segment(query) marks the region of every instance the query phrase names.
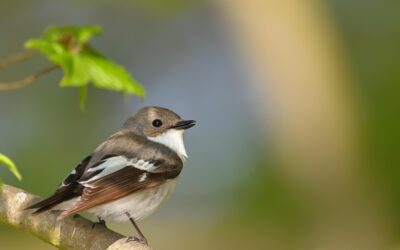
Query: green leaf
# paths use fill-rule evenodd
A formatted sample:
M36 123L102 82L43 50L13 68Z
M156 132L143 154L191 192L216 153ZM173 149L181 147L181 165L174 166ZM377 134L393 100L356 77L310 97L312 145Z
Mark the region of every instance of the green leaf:
M64 42L63 39L75 39L75 43L82 45L86 43L94 36L100 35L102 32L102 27L95 25L88 26L61 26L63 27L56 26L52 26L46 29L43 35L43 38L49 41L57 42L61 41Z
M127 94L134 94L142 97L145 95L145 91L141 84L134 79L123 67L109 60L99 56L91 54L83 54L78 56L74 56L72 59L71 71L66 73L62 81L61 86L64 87L84 86L91 82L97 87L121 92Z
M75 55L71 55L69 58L68 62L69 62L67 67L63 67L64 75L60 84L61 87L67 87L65 86L74 87L81 87L86 85L90 83L91 78L89 73L87 64L81 58L81 56Z
M45 42L60 44L67 48L70 46L82 46L89 42L93 37L101 34L103 29L99 26L93 25L91 26L52 26L47 28L44 32L41 38L37 39L30 39L25 43L25 47L29 48L33 48L35 45L31 43L32 40L36 40L47 41Z
M20 181L22 178L22 177L18 170L16 166L11 160L11 159L6 156L2 154L0 154L0 163L4 164Z
M32 49L36 49L42 52L49 60L67 70L71 63L71 56L78 54L87 49L88 42L93 36L98 35L102 32L101 26L70 26L58 27L54 26L46 29L41 38L28 40L25 44L25 48Z
M68 55L67 51L63 48L61 44L54 43L41 39L30 39L32 40L28 40L25 44L25 47L31 49L37 49L41 51L50 61L61 66L65 66L66 62L66 58Z
M141 84L134 79L124 67L113 62L102 55L88 44L92 37L98 35L103 31L100 26L67 26L65 27L51 27L46 30L40 39L29 39L25 44L26 48L38 50L51 61L59 66L63 69L64 75L60 83L61 87L80 87L80 105L82 110L86 99L87 91L86 86L91 83L96 87L121 92L125 94L134 94L144 98L145 91Z

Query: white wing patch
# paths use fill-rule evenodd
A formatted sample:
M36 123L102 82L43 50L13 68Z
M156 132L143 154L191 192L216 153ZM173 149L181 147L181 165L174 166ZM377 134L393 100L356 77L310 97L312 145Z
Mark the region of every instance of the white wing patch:
M141 182L145 181L147 177L147 173L144 173L140 175L138 179L139 182Z
M147 161L141 160L143 159L138 160L137 158L133 158L131 164L136 168L145 171L150 172L154 171L157 167L154 164Z
M103 170L100 173L87 180L79 182L81 184L85 186L90 187L89 183L96 180L113 173L124 168L128 166L132 166L138 169L145 171L151 172L157 168L154 164L147 161L141 159L133 158L129 159L124 156L116 156L105 159L105 161L97 166L88 169L87 172L94 172L99 170ZM145 173L140 175L139 180L144 177L143 182L146 177Z
M146 137L150 140L164 145L175 151L182 160L182 161L188 158L184 144L183 137L184 130L181 130L171 129L159 135L154 137Z

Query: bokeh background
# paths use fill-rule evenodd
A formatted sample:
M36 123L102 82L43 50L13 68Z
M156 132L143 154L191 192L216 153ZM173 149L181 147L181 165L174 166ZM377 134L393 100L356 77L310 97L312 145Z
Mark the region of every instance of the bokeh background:
M22 50L23 41L36 36L48 25L69 25L98 24L104 26L105 33L93 42L105 55L122 64L145 86L148 94L144 101L134 97L128 98L116 93L90 88L85 113L79 110L77 90L57 87L62 72L53 73L40 79L34 84L21 90L0 92L0 151L15 160L24 178L20 183L4 168L0 168L0 175L5 182L44 196L49 195L68 172L110 134L117 130L128 116L143 106L156 105L168 107L185 118L197 120L197 125L186 133L186 145L189 156L174 195L156 214L140 223L152 246L157 249L400 249L400 157L400 83L400 1L352 0L299 1L281 0L223 0L219 1L175 0L90 1L86 0L57 1L43 0L29 1L0 1L0 57ZM0 249L52 249L52 247L29 235L0 224ZM0 70L0 82L18 79L48 64L41 58ZM127 224L110 224L112 229L131 236L133 229Z

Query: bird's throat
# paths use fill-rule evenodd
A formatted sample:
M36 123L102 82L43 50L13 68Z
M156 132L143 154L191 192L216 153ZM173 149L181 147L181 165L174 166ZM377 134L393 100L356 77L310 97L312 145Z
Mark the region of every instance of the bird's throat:
M184 130L181 130L171 129L157 136L153 137L146 137L150 140L164 145L175 151L182 160L183 161L188 157L186 151L184 144L183 137Z

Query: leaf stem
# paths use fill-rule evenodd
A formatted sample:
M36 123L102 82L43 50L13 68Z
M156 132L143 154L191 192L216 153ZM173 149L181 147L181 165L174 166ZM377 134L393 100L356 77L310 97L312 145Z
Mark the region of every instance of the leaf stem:
M0 69L7 66L30 59L31 58L37 54L38 54L38 51L34 50L24 50L10 55L2 59L0 59Z
M51 72L52 71L59 68L59 66L54 64L53 64L34 73L20 80L9 82L0 83L0 91L3 90L10 90L19 89L27 86L31 84L37 79L41 76Z

